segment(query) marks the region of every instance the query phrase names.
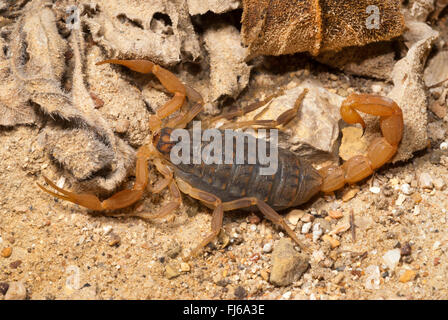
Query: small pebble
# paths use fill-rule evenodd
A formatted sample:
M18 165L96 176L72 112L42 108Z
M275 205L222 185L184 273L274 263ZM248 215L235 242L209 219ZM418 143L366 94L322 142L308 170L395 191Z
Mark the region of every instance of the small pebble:
M9 285L8 291L6 293L4 299L7 300L25 300L27 294L26 289L23 283L19 281L15 282L11 282Z
M366 268L365 273L367 277L365 281L365 288L369 290L375 290L379 289L380 281L380 272L379 267L374 265L371 265Z
M329 242L331 246L332 250L333 249L339 246L340 245L340 241L337 240L330 236L330 235L327 234L322 237L323 240Z
M175 266L171 264L167 264L165 268L165 275L168 279L172 279L180 275L179 269Z
M269 253L271 252L273 247L271 242L266 243L263 247L263 249L262 249L264 253Z
M1 252L1 256L5 258L7 258L11 256L12 252L12 248L8 247L4 248Z
M0 294L5 295L9 287L9 284L6 282L0 282Z
M130 125L130 121L125 119L120 119L116 122L115 127L115 132L118 133L124 133L128 130Z
M407 242L408 243L405 243L402 247L400 251L402 257L403 256L409 256L411 254L412 250L412 249L411 245Z
M235 297L239 299L243 299L247 296L247 292L246 291L242 286L238 286L235 290L234 293Z
M15 269L19 267L22 263L22 261L21 260L17 260L15 261L10 263L10 267L13 269Z
M399 194L398 198L395 203L396 206L401 206L406 199L406 196L403 194Z
M402 185L400 189L402 193L406 195L410 195L412 194L412 190L410 185L407 183L406 183Z
M391 270L394 271L399 262L401 257L401 253L400 249L397 248L397 249L390 250L385 253L382 258L385 265Z
M430 174L429 174L425 172L423 173L421 173L418 180L419 186L424 189L432 189L433 187L433 180Z
M260 276L264 279L262 280L268 281L269 279L269 273L265 270L261 270L260 272Z
M444 189L446 185L444 180L442 180L444 179L440 177L435 179L434 178L433 184L436 190L442 190Z
M112 232L110 235L109 246L119 246L121 242L121 238L116 234Z
M361 190L358 188L354 188L349 190L342 196L342 201L345 202L349 201L350 200L356 196L356 194Z
M285 292L282 296L282 299L287 300L289 300L291 297L292 293L289 291Z
M313 242L317 242L318 239L322 236L323 232L322 228L320 223L315 223L313 227L313 232L312 234L313 238Z
M331 210L329 212L329 216L333 219L339 219L343 217L343 213L341 211L337 211Z
M286 216L286 220L292 225L296 226L301 218L305 215L305 212L302 210L297 210L297 209L289 212Z
M309 223L304 223L302 226L301 233L303 234L305 234L309 233L310 230L312 226L312 222L307 222Z
M448 142L442 142L440 145L440 149L443 150L448 150Z
M372 187L369 189L371 193L375 194L379 194L381 191L382 190L378 187Z
M407 270L400 276L399 280L400 282L405 283L414 280L416 276L416 271L412 270Z
M190 265L187 263L184 262L180 264L180 270L183 272L189 272L191 269Z

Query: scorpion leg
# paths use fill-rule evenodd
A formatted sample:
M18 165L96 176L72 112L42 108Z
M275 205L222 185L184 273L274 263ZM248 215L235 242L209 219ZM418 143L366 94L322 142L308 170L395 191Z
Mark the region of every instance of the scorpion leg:
M275 224L283 228L292 239L306 252L310 252L310 249L303 244L297 237L293 230L287 225L283 217L279 214L267 204L263 201L253 197L249 197L223 203L224 211L229 211L238 209L247 208L256 205L262 214L269 220Z
M222 129L230 129L245 128L253 126L256 126L264 128L276 128L280 126L288 124L296 116L305 97L308 92L308 89L304 89L303 91L296 100L294 107L284 112L274 120L260 120L258 119L262 114L266 112L267 107L254 117L254 120L242 121L234 123L227 123L220 127Z
M152 154L148 145L141 146L137 152L136 173L135 172L136 179L133 187L134 188L120 191L104 201L100 201L95 195L83 193L80 194L67 191L57 186L47 178L43 177L47 183L59 193L52 191L37 183L40 189L60 199L66 200L92 210L98 211L120 209L129 206L139 200L143 194L148 182L149 173L148 172L148 161Z
M214 208L211 225L212 232L196 247L192 251L189 257L184 258L187 260L190 257L197 255L203 247L204 247L218 235L222 226L223 214L224 211L230 211L238 209L247 208L256 205L266 218L283 228L294 241L305 251L310 252L310 250L298 239L293 230L290 229L283 218L268 205L264 202L256 198L252 197L242 198L237 200L225 202L222 203L220 199L212 194L206 192L192 187L187 183L179 179L177 179L181 191L196 199L201 201L208 205L213 206Z
M332 166L321 169L320 172L324 179L321 189L324 192L331 192L342 187L347 183L352 184L369 176L378 168L385 164L393 157L397 150L403 133L403 117L402 112L398 105L392 100L381 96L364 94L352 94L342 103L340 112L344 121L351 124L360 123L364 129L366 124L357 111L377 116L380 116L380 125L383 137L375 139L368 148L367 156L360 155L352 157L341 166Z

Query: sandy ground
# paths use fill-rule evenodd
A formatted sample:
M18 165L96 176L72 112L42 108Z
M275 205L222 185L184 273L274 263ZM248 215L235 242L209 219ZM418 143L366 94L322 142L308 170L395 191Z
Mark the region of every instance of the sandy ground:
M432 130L444 132L444 139L431 139L432 145L407 162L385 166L372 177L352 187L346 187L332 196L319 195L293 213L300 216L295 220L287 209L284 213L297 234L313 251L308 270L296 281L284 288L270 284L269 275L272 269L272 249L284 235L281 230L256 214L244 212L226 213L220 241L210 245L203 254L185 264L180 258L209 233L211 210L184 195L184 204L175 215L159 221L150 221L129 217L112 217L96 214L69 202L59 201L37 189L36 182L42 183L42 175L59 182L65 173L44 150L37 138L43 124L0 129L0 300L17 280L29 299L447 299L448 245L447 213L448 207L448 151L442 142L446 137L447 123L428 112ZM370 92L377 81L345 75L316 63L302 55L287 58L269 58L264 65L253 69L249 87L240 98L248 103L262 94L270 94L296 80L317 79L328 89L345 96L351 87L355 91ZM333 249L323 237L313 242L312 230L302 234L303 225L309 222L331 230L350 218L352 212L355 226L332 237L339 243ZM120 213L154 211L169 200L168 194L152 195L148 191L140 203ZM399 261L393 271L386 265L383 256L393 249L399 249ZM290 59L301 62L283 70L276 69L276 64L286 64ZM68 178L64 185L67 190L74 187ZM132 186L133 176L122 187ZM151 172L152 182L157 177ZM338 213L342 218L331 218ZM384 92L391 89L387 84Z

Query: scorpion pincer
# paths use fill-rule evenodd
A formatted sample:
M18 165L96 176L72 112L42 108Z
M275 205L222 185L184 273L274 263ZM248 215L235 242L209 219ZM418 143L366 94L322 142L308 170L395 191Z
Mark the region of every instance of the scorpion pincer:
M113 59L100 62L98 65L108 63L122 65L141 73L152 73L173 96L171 100L157 110L156 114L150 117L151 143L141 146L137 152L135 182L132 189L120 191L101 202L96 195L70 192L58 187L45 176L44 179L56 192L38 184L42 190L60 199L66 200L95 211L114 210L130 206L140 199L147 188L154 193L158 193L168 187L172 199L156 213L132 213L128 215L146 218L159 218L174 212L182 203L181 192L199 200L213 210L211 222L211 233L191 252L191 256L195 255L217 236L222 226L224 211L249 208L258 210L268 219L285 230L290 237L305 251L309 251L281 216L275 211L297 206L306 202L319 192L329 193L341 188L346 184L353 184L371 175L374 171L390 161L396 152L402 137L404 124L401 110L395 102L382 96L363 94L352 94L342 102L340 112L343 120L350 124L360 124L365 129L365 123L357 111L380 117L381 138L376 138L370 145L366 156L360 155L352 157L340 166L332 166L317 170L309 163L288 150L279 148L277 172L272 175L260 175L260 164L237 163L229 164L173 164L170 160L170 151L173 146L171 139L171 131L176 128L184 128L203 108L203 101L201 95L189 86L184 84L171 72L149 61L143 60L121 60ZM242 123L231 123L231 127L239 128L251 126L275 128L286 124L295 116L306 92L306 89L297 100L294 108L283 113L275 120L253 120ZM227 113L219 117L229 119L261 107L276 95L248 106L235 113ZM153 187L148 186L148 164L150 160L163 178L155 183ZM194 105L189 110L184 109L187 100ZM177 112L178 114L166 119Z

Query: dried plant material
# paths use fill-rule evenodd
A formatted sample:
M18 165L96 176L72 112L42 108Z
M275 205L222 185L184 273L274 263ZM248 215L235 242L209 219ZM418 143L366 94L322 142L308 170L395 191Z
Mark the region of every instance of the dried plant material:
M12 126L22 124L29 124L34 123L36 116L33 109L30 105L26 96L22 94L21 90L11 73L9 62L4 53L3 50L0 50L0 112L2 116L0 118L0 126ZM0 47L6 47L4 41L0 37Z
M213 102L224 96L236 98L247 85L249 81L250 71L250 67L244 62L245 50L241 45L239 32L234 26L221 26L220 27L212 28L206 31L204 35L205 45L210 57L210 69L209 102Z
M119 69L110 65L97 66L95 63L105 59L101 52L100 48L94 46L87 53L86 71L90 88L103 103L99 111L107 121L108 125L114 128L115 132L123 134L123 138L133 146L137 147L143 144L149 133L149 115L139 89L118 75Z
M332 51L325 52L314 58L318 61L338 69L342 70L346 73L355 75L364 76L385 80L390 80L391 73L396 62L395 58L396 52L392 43L390 42L381 42L377 43L373 43L360 47L350 47L344 48L340 51L336 52Z
M65 53L67 49L66 41L61 38L56 27L54 13L47 7L48 1L36 0L27 4L24 9L24 14L17 22L12 36L11 47L12 57L10 63L12 76L16 82L23 96L39 106L42 111L56 119L63 120L61 124L69 127L71 131L64 133L46 134L43 143L48 147L48 151L70 172L78 179L86 179L98 171L98 163L105 165L110 171L107 177L96 176L88 181L91 185L98 186L107 191L111 191L126 177L128 169L133 165L134 155L134 150L114 135L113 131L96 108L89 91L85 88L83 71L84 49L83 37L79 29L73 29L70 43L74 57L74 63L72 77L72 92L68 94L61 89L61 82L65 69ZM77 158L81 148L91 151L87 146L99 147L88 159L97 158L107 162L90 162ZM70 144L60 144L63 138L70 139ZM113 154L113 161L107 161L109 154ZM72 131L77 127L82 127L81 131ZM79 134L71 136L70 132L79 132ZM62 149L66 152L55 151ZM54 148L58 144L60 149ZM101 143L104 147L100 148Z
M214 13L219 14L234 10L240 7L240 0L187 0L189 13L191 15L204 14L209 11Z
M425 22L430 14L435 10L435 0L414 0L411 6L410 13L413 19L414 20L422 22Z
M327 51L336 51L349 46L360 46L374 42L389 40L402 34L404 27L404 19L400 11L400 0L382 0L350 1L328 0L320 1L310 0L298 2L291 0L243 0L242 36L244 44L248 46L248 59L260 55L274 55L289 54L299 52L308 52L314 55ZM377 9L381 21L371 29L369 22ZM374 11L366 10L370 6L376 6Z
M186 0L161 0L147 1L119 0L115 1L105 0L98 0L96 4L96 10L93 16L85 19L95 42L102 46L109 57L116 56L123 58L141 58L148 59L156 63L167 66L176 64L183 60L196 60L200 55L200 46L189 17L187 4Z
M443 84L441 83L448 79L448 51L441 51L437 53L428 61L427 66L424 72L424 80L427 87L432 87Z
M55 126L53 127L46 127L39 136L39 140L44 144L43 147L48 151L50 155L58 161L64 168L68 169L75 179L80 180L92 179L92 175L101 170L107 169L112 170L112 166L114 158L114 152L103 142L99 140L91 130L81 129L62 129Z
M410 159L413 153L419 150L426 148L428 139L427 132L427 100L425 86L423 79L423 73L426 60L433 44L438 39L439 33L434 30L424 23L414 22L407 22L408 31L404 35L406 40L410 39L417 40L417 35L421 38L413 44L404 58L398 61L392 73L392 77L394 84L393 90L387 96L391 98L402 108L404 120L404 131L402 140L396 155L393 159L393 162Z

